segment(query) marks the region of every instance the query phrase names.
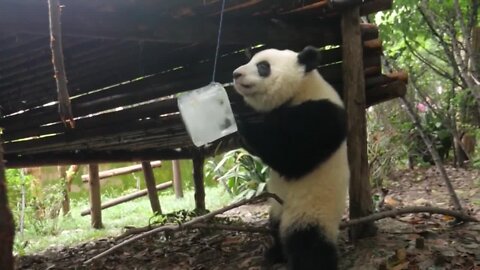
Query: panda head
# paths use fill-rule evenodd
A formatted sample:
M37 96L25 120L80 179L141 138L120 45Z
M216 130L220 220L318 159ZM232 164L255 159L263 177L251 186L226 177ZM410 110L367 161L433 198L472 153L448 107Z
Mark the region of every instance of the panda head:
M305 90L305 85L311 78L312 74L319 75L316 69L318 61L318 52L314 47L308 46L299 53L289 50L267 49L259 52L246 64L237 68L233 73L234 85L237 92L243 96L246 103L259 111L269 111L278 107L286 103L296 96L302 94L298 92Z

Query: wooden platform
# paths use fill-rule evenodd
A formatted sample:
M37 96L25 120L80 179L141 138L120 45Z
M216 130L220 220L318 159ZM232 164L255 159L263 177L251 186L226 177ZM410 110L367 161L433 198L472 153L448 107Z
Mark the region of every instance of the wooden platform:
M221 1L167 0L127 0L107 1L65 0L61 19L68 88L76 124L75 129L67 129L60 120L56 103L57 97L49 44L47 1L27 0L2 0L0 4L0 98L1 112L0 125L3 129L6 167L15 167L139 160L192 158L193 145L179 116L174 94L206 85L211 79ZM227 2L216 80L229 86L232 70L247 61L247 55L267 47L286 48L299 50L308 45L326 48L319 71L342 93L342 58L340 18L343 3L353 3L359 1L314 1L236 0ZM381 74L380 57L382 50L377 27L371 24L362 24L361 28L364 51L364 72L366 85L367 107L403 94L405 74ZM369 0L361 5L360 12L365 15L390 8L392 0ZM239 96L228 86L234 113L249 113L248 109L239 105ZM236 146L234 140L227 148Z

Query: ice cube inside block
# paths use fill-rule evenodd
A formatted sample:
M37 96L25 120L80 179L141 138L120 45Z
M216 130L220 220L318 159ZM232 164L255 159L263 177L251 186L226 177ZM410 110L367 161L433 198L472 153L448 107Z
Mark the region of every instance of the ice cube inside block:
M178 98L178 105L181 116L186 126L188 132L194 144L198 147L214 141L237 131L237 126L235 120L226 91L222 85L218 83L212 83L204 87L181 94Z

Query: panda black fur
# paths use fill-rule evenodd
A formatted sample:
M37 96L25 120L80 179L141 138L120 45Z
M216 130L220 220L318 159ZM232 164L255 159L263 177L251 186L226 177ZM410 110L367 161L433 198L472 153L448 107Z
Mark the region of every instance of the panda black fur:
M271 263L286 262L289 269L299 270L318 269L337 269L337 245L338 227L345 209L350 173L348 163L346 141L347 128L346 123L346 113L341 98L331 85L325 81L316 69L318 56L315 48L307 47L299 53L288 50L267 49L258 53L246 64L237 68L233 73L235 90L243 96L245 102L261 115L255 120L238 119L239 132L245 144L245 148L253 154L258 156L272 169L267 187L269 192L277 194L283 201L282 205L271 199L270 224L273 233L274 243L266 253L267 258Z

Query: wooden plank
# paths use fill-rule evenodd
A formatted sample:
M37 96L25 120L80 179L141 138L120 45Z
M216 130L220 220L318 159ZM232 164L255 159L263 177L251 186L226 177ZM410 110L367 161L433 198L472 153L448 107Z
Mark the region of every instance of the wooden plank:
M162 212L159 200L157 193L155 182L155 179L153 171L151 164L147 161L143 161L141 164L143 170L146 186L149 199L152 210L154 214L162 214Z
M193 163L193 175L195 194L194 194L196 210L202 212L206 210L205 201L204 177L204 166L205 156L199 153L196 153L192 159Z
M183 198L183 191L181 174L180 167L180 160L172 160L172 165L173 179L175 195L177 199L182 198Z
M59 0L48 0L49 13L50 39L50 44L52 55L52 62L54 70L53 74L57 85L57 94L58 110L59 116L62 121L67 127L74 128L75 126L70 103L70 98L67 85L67 75L65 69L61 23L61 11L62 7Z
M370 14L375 13L379 11L387 10L391 9L393 4L393 0L373 0L375 1L370 1L366 2L361 6L360 11L360 15L364 16Z
M101 205L101 210L106 209L122 203L130 201L144 196L148 194L148 193L147 189L145 189L140 191L136 192L120 197L111 200ZM155 186L156 191L164 190L172 186L172 182L170 181ZM90 209L86 209L81 211L81 216L91 215L89 214L91 213Z
M132 10L128 13L112 12L82 12L66 7L63 11L62 22L63 36L96 38L121 40L144 41L187 44L194 43L206 43L215 44L218 32L218 23L217 19L197 18L179 18L163 17L158 14L141 13L137 10ZM307 42L310 36L322 37L326 44L339 42L339 31L330 25L305 26L300 28L284 26L275 22L251 17L239 24L237 18L227 17L224 21L223 29L229 29L222 34L222 44L259 44L265 42L277 42L289 44L291 40L303 40ZM0 21L3 32L12 33L26 33L42 35L48 35L48 19L44 5L39 5L8 2L0 4L1 14Z
M94 89L102 88L119 82L119 78L130 79L146 74L150 74L180 66L190 65L197 62L212 57L204 54L212 49L213 44L188 45L172 50L167 44L147 43L142 46L142 74L138 68L139 54L138 44L107 41L101 41L94 47L102 50L91 50L87 48L76 50L70 47L65 49L66 63L66 68L69 72L69 83L71 96ZM0 91L0 101L6 114L23 109L30 109L35 106L47 103L55 100L54 81L51 75L51 61L44 57L43 62L39 63L30 61L12 71L7 73L15 76L8 76L7 82L1 83L7 78L0 79L0 89L5 87L5 91ZM362 29L363 40L378 38L378 28L366 25ZM242 45L222 45L221 52L233 52L246 47ZM325 41L313 37L307 44L319 46ZM291 48L305 46L306 42L292 40ZM201 68L200 72L210 70L211 62L206 62L207 68ZM81 114L77 113L78 109L73 107L74 100L72 100L72 107L76 116ZM125 94L115 94L111 97L125 97ZM269 43L269 46L278 47L276 43ZM95 105L97 99L93 99L90 104ZM224 59L220 58L219 64L223 63ZM204 77L201 75L194 75L198 78ZM39 109L51 109L46 106ZM99 103L106 99L98 99ZM111 100L113 105L116 100ZM97 111L101 109L91 108ZM159 51L164 52L159 55ZM34 117L29 119L38 119Z
M93 228L98 229L103 228L102 220L101 207L101 196L99 178L99 168L98 164L93 164L89 164L89 184L90 206L90 212L92 213L91 220L91 224Z
M182 149L164 149L152 148L140 150L123 149L115 150L104 150L100 149L94 150L82 150L51 152L36 154L14 155L6 155L7 165L8 168L20 168L52 165L67 164L111 163L118 162L136 162L144 160L161 160L184 159L192 159L193 155L191 151L188 147L193 147L193 144L184 144ZM203 153L207 156L219 155L223 153L240 147L238 134L235 133L213 143L209 146L203 149Z
M99 172L99 180L105 179L108 178L115 176L127 174L134 172L140 171L143 169L141 164L134 164L136 165L126 166L124 167L111 169ZM149 163L152 168L154 168L161 167L162 163L161 161L153 161ZM81 178L83 182L88 182L89 178L89 174L85 174L81 176Z
M18 168L68 164L110 163L117 162L136 162L144 160L151 160L160 159L164 160L177 159L187 159L191 158L191 154L187 151L182 150L164 149L147 149L149 150L136 151L124 150L102 151L85 150L57 152L51 152L38 154L20 155L6 155L6 166L9 168Z
M397 80L387 84L381 85L375 88L367 89L367 93L371 98L367 102L366 106L369 107L396 98L405 96L407 89L406 85L404 81Z
M365 81L363 67L363 60L360 33L360 24L359 7L346 9L342 15L342 23L341 23L343 42L342 46L343 50L343 79L344 85L343 96L346 106L348 118L348 150L349 162L351 173L349 197L350 201L349 207L350 219L366 216L373 212L368 168L366 120L365 111L366 106L365 87ZM350 237L354 240L363 237L369 236L375 233L375 226L372 222L350 227Z
M8 205L7 192L6 180L5 173L5 168L3 155L4 153L1 140L0 143L0 244L0 266L2 266L2 269L9 270L14 270L13 245L15 232L14 229L13 217Z
M99 110L113 109L117 107L153 99L198 87L207 83L207 78L210 71L204 68L203 64L195 68L153 77L118 86L107 90L88 95L72 100L72 108L78 116L94 113ZM10 140L55 133L64 133L65 129L62 123L51 124L59 121L55 114L55 106L47 106L23 113L0 119L0 125L5 128L4 135L5 140ZM107 113L100 116L85 118L76 120L76 130L72 130L70 134L82 133L88 128L115 124L115 121L124 122L128 119L144 117L157 111L161 114L175 112L177 109L175 100L170 99L116 112ZM222 62L220 66L222 71L217 74L218 81L225 82L231 81L231 71L241 63L242 55ZM341 81L341 63L320 67L319 71L326 80L332 83ZM374 72L366 75L375 75L380 69L380 50L375 49L364 52L368 55L365 60L366 68L374 68ZM340 61L340 56L334 56L341 53L340 48L322 53L326 59ZM198 75L205 74L199 79L189 79L195 71Z

